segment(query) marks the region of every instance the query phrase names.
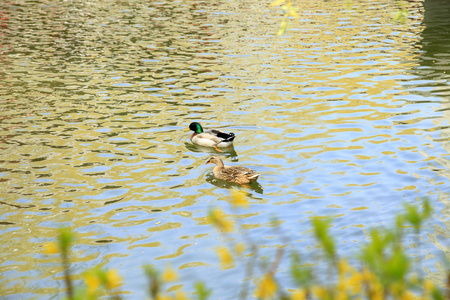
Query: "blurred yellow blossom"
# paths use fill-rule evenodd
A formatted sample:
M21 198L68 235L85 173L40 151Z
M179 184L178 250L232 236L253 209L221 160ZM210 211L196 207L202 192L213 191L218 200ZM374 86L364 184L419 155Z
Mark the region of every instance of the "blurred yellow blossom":
M231 193L233 199L231 203L233 207L238 208L236 207L248 208L249 206L249 204L247 196L245 192L238 190L232 190Z
M87 287L88 294L90 294L91 295L96 293L101 284L101 282L99 278L96 273L97 272L91 271L84 275L84 281Z
M341 293L345 293L348 287L348 281L343 278L345 277L341 276L340 275L337 285L337 291Z
M411 283L416 285L419 284L419 278L417 274L418 273L415 273L410 276L410 281Z
M385 296L384 289L382 285L375 279L373 279L372 282L372 294L371 299L374 300L384 300Z
M347 260L343 259L338 262L338 269L339 275L345 275L349 273L352 269L352 268L349 264Z
M244 243L237 243L234 248L234 250L238 256L240 256L245 252L246 248L246 247Z
M336 300L345 300L349 299L347 292L343 290L339 290L334 298Z
M296 8L291 8L290 10L289 8L288 15L295 18L299 18L299 16L296 11Z
M399 298L405 290L405 284L402 282L396 281L398 282L391 283L390 285L390 289L392 293L395 298Z
M108 289L113 289L121 285L122 278L120 276L117 271L118 270L113 269L106 271L106 285Z
M296 289L291 295L291 300L305 300L307 299L306 295L307 296L306 290L302 289Z
M361 280L367 282L373 282L377 281L377 279L374 273L373 273L369 270L367 268L363 268L362 272L360 273L362 277Z
M189 299L183 291L180 290L176 292L175 295L174 299L177 300L189 300Z
M220 260L220 261L222 268L225 268L230 266L233 264L234 260L228 248L222 246L217 249L217 254Z
M319 286L315 286L312 288L312 292L315 297L319 299L327 299L328 297L328 292L326 288L324 287Z
M297 14L298 7L293 7L291 1L292 0L276 0L270 4L273 7L277 6L281 6L281 8L284 12L284 16L283 19L280 24L280 27L277 33L278 36L282 35L288 28L289 26L289 21L290 17L297 18L299 18L298 12Z
M427 279L425 279L424 282L424 289L429 292L433 291L435 287L433 282L431 280Z
M404 291L402 294L400 299L403 300L414 300L418 298L410 291Z
M270 4L272 5L270 6L279 6L283 4L284 4L285 0L276 0Z
M363 277L363 276L361 273L357 272L353 272L353 274L348 278L347 283L348 281L348 286L350 287L353 294L356 294L360 292L364 284Z
M209 219L210 219L212 223L220 229L226 232L230 232L234 230L234 226L233 222L227 219L225 214L222 210L215 208L210 211L209 215Z
M281 6L282 9L288 11L286 10L290 10L292 7L292 2L291 4L290 0L288 0L288 1L285 5Z
M155 299L156 300L173 300L173 298L171 296L167 295L162 295L158 294Z
M53 242L49 242L49 243L44 244L44 253L47 254L57 254L59 252L59 248L57 244L58 243Z
M176 271L175 271L173 267L166 267L163 272L162 275L162 280L165 282L170 282L174 281L178 279L178 275Z
M255 292L255 297L259 298L260 299L268 299L272 298L275 294L277 290L277 285L271 274L265 274L260 281L256 287Z

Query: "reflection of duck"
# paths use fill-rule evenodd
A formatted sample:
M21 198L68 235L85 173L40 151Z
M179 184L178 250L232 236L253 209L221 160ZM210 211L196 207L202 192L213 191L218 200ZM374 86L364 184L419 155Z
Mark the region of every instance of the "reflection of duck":
M209 171L206 175L206 182L207 182L219 188L223 188L227 189L240 187L244 186L239 184L225 181L223 180L218 179L210 172ZM244 187L246 187L250 189L259 194L263 194L264 192L263 187L256 181L254 181Z
M193 142L189 142L185 141L185 147L190 151L198 153L211 153L211 155L217 154L217 152L214 148L208 147L202 147L192 143ZM221 149L224 157L227 159L231 160L233 162L237 162L238 160L238 156L233 146L229 146L231 147Z
M245 167L239 166L225 166L222 160L219 157L213 156L206 163L213 163L217 165L214 167L213 172L214 176L219 179L224 180L229 182L242 184L249 183L257 180L260 174L257 173L253 170Z
M218 147L228 147L232 145L235 137L235 133L226 133L216 129L212 129L204 132L202 126L196 122L192 122L189 127L190 130L194 131L190 139L195 144L206 147L213 147L219 151Z

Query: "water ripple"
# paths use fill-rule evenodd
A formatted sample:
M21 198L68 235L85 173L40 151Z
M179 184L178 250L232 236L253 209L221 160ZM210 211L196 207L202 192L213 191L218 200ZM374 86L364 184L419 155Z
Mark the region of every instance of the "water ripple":
M119 269L126 280L122 290L125 297L144 298L142 264L149 263L161 268L170 263L179 270L186 288L195 281L207 279L216 294L233 299L241 279L239 266L220 271L214 251L221 244L220 235L209 226L206 215L212 206L220 206L228 215L236 217L260 245L261 255L270 257L282 243L272 229L271 217L279 217L284 232L305 257L312 257L317 248L309 231L309 217L331 215L336 219L331 230L345 254L351 255L366 237L364 231L373 225L388 225L404 202L430 196L438 211L434 226L439 228L441 203L449 192L448 68L448 37L442 35L442 24L420 23L421 12L413 7L407 24L391 23L392 5L384 1L364 1L352 9L338 1L307 1L302 3L302 16L283 37L276 37L274 33L280 21L276 13L268 13L265 3L252 4L251 15L238 5L227 3L177 2L101 4L64 2L57 6L2 3L0 9L11 16L5 28L0 64L5 65L0 96L0 190L2 254L0 265L6 275L0 282L7 297L44 298L58 293L62 276L56 268L58 259L41 255L43 243L53 239L56 227L72 225L79 236L73 267L76 279L81 279L83 269L99 265ZM233 211L229 205L229 190L237 187L216 181L205 161L212 155L220 155L229 165L240 164L253 168L262 174L257 184L248 189L251 206L248 211ZM237 133L234 148L221 153L211 149L200 149L189 142L188 124L198 120L207 128L214 127ZM436 253L434 246L428 242L422 249L428 253ZM286 266L283 262L279 278L287 279ZM424 237L426 241L436 234L431 228ZM426 266L432 268L436 260L429 259Z

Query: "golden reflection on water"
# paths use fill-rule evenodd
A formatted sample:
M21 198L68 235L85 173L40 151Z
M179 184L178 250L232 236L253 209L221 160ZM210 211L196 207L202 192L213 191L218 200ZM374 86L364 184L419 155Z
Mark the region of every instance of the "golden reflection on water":
M414 72L422 74L423 81L432 79L436 81L436 85L433 91L433 95L443 97L443 99L448 99L449 92L448 81L450 70L448 62L448 55L450 36L448 32L441 34L443 28L447 28L450 24L448 18L442 18L442 13L450 9L449 3L441 3L444 5L438 5L438 3L429 1L425 5L425 17L427 21L427 26L422 33L422 37L423 41L422 46L423 51L420 66L414 69ZM433 226L433 231L427 234L429 241L439 249L440 253L428 253L424 259L427 263L426 271L429 275L431 279L441 283L441 285L445 285L447 281L448 271L447 262L450 257L449 248L446 241L450 237L448 233L450 228L449 219L450 214L448 201L450 193L447 189L439 193L437 201L442 204L435 209L439 211L439 215L435 217L437 221ZM449 140L448 120L450 119L449 112L448 101L443 101L440 108L436 110L443 112L443 118L437 118L432 121L436 125L434 128L440 135L433 140L440 143L447 153L450 153ZM443 157L436 157L430 156L428 160L428 164L437 174L450 178L449 169L450 165L449 160ZM442 184L432 179L429 184L438 185ZM416 86L422 87L420 83ZM429 91L425 89L425 93Z
M336 219L335 232L341 243L364 240L360 229L387 222L399 206L395 198L442 194L441 186L448 182L429 165L447 166L446 154L439 151L440 142L429 138L434 132L447 132L440 127L426 125L431 118L441 121L438 126L445 126L445 119L428 108L406 100L413 94L402 85L412 78L410 70L417 66L417 45L423 26L419 24L421 11L411 10L411 19L404 25L391 23L392 4L388 1L360 1L352 6L340 1L306 1L299 2L301 17L287 34L279 38L274 35L279 22L278 14L263 2L208 2L134 3L110 1L99 3L68 3L31 6L25 2L3 8L12 15L4 45L12 49L2 55L5 76L0 107L1 162L2 246L1 271L9 275L0 284L3 294L17 296L26 291L40 297L55 294L60 287L49 279L63 277L56 258L41 255L43 243L54 238L55 228L70 224L78 231L78 246L74 249L75 277L81 279L81 270L99 264L110 267L120 267L127 281L123 291L138 297L142 292L135 282L143 279L140 267L145 263L174 262L178 270L188 272L200 270L214 281L224 276L213 268L218 262L204 252L222 243L206 219L208 209L214 205L228 208L228 187L219 185L211 176L204 160L212 154L188 145L188 123L200 119L205 127L221 127L238 134L234 151L222 154L225 160L254 167L263 173L259 186L250 190L251 211L245 212L227 212L242 221L242 226L260 240L263 251L283 246L273 230L269 214L279 216L281 225L303 249L314 249L307 224L310 215L333 215ZM230 293L218 285L217 292Z

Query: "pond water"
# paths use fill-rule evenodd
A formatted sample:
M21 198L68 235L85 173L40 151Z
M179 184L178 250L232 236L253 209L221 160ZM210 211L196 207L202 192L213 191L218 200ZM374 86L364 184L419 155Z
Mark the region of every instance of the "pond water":
M407 2L408 16L404 23L392 21L397 8L394 1L295 1L300 16L283 37L276 36L282 13L263 1L63 1L58 2L21 0L0 3L0 151L0 250L0 294L7 299L59 299L64 285L57 257L42 254L44 243L54 240L57 228L70 225L79 236L72 256L74 277L78 280L85 269L98 265L118 269L124 280L119 293L126 299L144 299L147 283L141 266L149 263L161 269L170 264L180 273L180 281L169 288L190 290L196 280L204 280L214 291L214 299L236 299L243 276L242 264L222 271L214 250L226 241L206 222L209 208L218 207L237 218L260 247L260 259L273 257L277 248L284 244L270 222L274 216L280 220L282 232L305 257L313 255L317 248L308 223L311 216L335 216L332 231L343 255L352 255L365 240L371 226L389 226L405 202L415 203L427 196L435 209L433 219L425 229L420 250L428 277L442 278L439 256L446 255L449 179L450 26L443 1ZM241 164L261 172L258 184L249 190L251 207L236 211L230 208L230 188L215 180L206 161L212 154L221 156L227 164ZM236 133L234 149L221 153L192 146L188 125L195 120L207 128L218 128ZM287 260L280 265L279 278L288 284ZM411 237L404 246L416 248Z

